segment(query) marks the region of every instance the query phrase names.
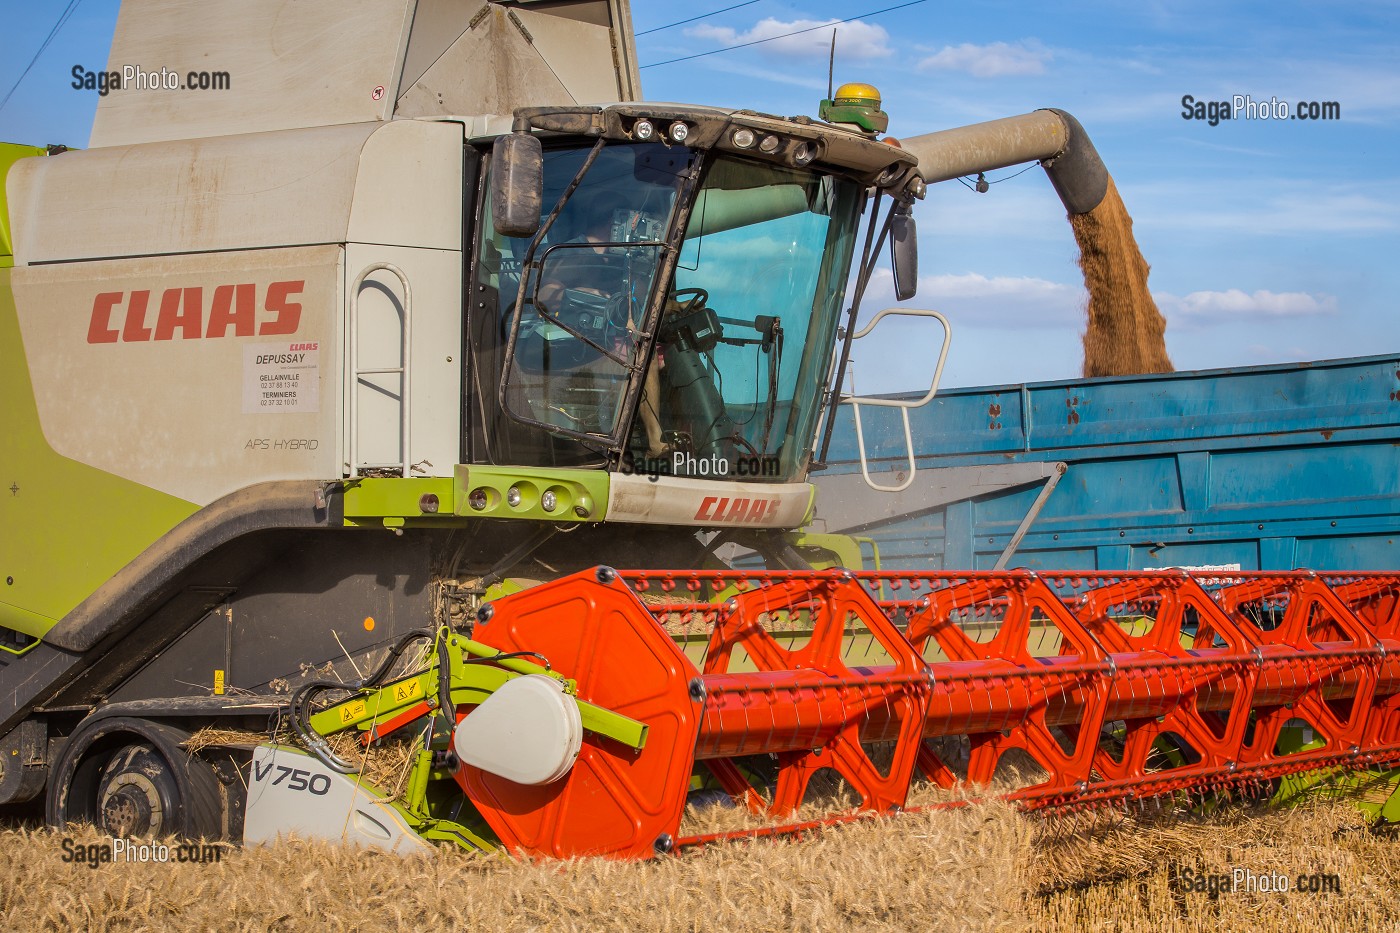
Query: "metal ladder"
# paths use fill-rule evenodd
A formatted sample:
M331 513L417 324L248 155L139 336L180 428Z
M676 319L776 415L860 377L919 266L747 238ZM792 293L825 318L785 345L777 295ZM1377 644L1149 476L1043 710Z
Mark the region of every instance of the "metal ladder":
M347 447L347 466L350 476L358 476L369 470L377 471L394 470L404 477L410 476L410 398L411 316L412 300L410 283L404 272L392 263L380 261L366 266L355 278L350 288L348 330L349 360L353 376L348 404ZM401 345L400 366L385 368L359 368L359 293L367 278L377 271L386 271L396 277L402 287ZM396 375L400 376L399 410L401 463L360 463L359 397L363 387L370 385L364 377L378 375Z
M951 337L951 325L945 317L937 311L902 308L887 308L876 314L870 322L853 335L852 340L858 340L871 332L881 319L887 316L904 316L936 319L942 325L944 336L929 390L924 396L912 400L865 397L843 394L838 402L852 406L862 478L871 489L883 492L901 492L913 484L916 469L915 456L908 410L919 408L929 403L937 392L948 353ZM870 474L860 409L862 405L900 409L907 460L907 474L903 482L888 486L877 483Z

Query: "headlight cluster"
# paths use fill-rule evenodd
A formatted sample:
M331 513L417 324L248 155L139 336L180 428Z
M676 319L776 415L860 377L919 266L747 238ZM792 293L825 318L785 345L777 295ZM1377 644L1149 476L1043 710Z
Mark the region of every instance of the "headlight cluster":
M743 150L755 149L764 154L771 155L777 153L783 147L785 140L780 136L769 133L760 134L747 127L740 127L733 130L728 140L735 148ZM792 141L788 150L788 159L796 166L805 166L815 158L818 150L815 144L804 140Z
M565 485L549 485L542 488L529 480L511 484L502 497L497 490L487 486L478 486L468 494L467 503L474 512L495 511L503 500L506 507L513 512L524 512L538 508L549 515L556 515L561 519L585 519L591 517L592 503L587 495L577 495Z
M822 148L819 142L743 126L739 126L728 131L727 139L721 139L735 149L752 151L777 158L794 167L804 167L820 156ZM638 142L686 143L697 126L679 119L666 124L657 119L643 116L635 119L630 128L631 138Z
M636 121L632 129L632 137L638 141L647 142L657 138L658 134L658 127L650 119L642 118ZM677 120L670 124L666 132L666 138L675 143L684 143L687 139L691 130L690 125L683 121Z

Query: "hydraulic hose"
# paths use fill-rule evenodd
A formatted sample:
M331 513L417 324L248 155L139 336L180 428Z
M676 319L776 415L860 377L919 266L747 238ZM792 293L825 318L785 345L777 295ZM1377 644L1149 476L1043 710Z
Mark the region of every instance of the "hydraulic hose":
M356 773L360 769L354 764L346 761L337 755L323 736L310 725L307 709L314 695L331 690L344 690L352 693L380 685L409 644L421 639L433 639L436 631L424 629L407 633L391 646L389 653L384 660L373 672L357 681L344 683L338 681L316 680L302 685L292 696L289 706L289 716L293 729L309 750L326 766L342 774Z

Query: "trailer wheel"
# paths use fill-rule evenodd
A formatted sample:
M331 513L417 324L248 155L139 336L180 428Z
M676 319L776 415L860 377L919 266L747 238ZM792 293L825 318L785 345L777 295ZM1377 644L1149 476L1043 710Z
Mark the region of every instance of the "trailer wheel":
M71 737L57 763L47 799L46 822L58 829L70 823L91 823L114 837L175 835L189 839L219 839L225 837L225 807L218 777L209 763L179 747L190 734L167 724L114 716L81 728Z

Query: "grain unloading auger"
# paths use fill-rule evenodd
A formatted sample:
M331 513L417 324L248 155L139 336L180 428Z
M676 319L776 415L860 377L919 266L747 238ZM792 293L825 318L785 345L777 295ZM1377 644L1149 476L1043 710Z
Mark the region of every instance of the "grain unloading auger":
M996 793L1030 809L1074 811L1204 794L1272 795L1282 779L1309 771L1341 772L1390 791L1384 773L1400 759L1400 574L1355 574L1327 579L1310 573L1203 575L1177 571L1060 577L1021 572L943 573L796 571L619 572L602 566L502 599L481 611L472 638L448 636L431 668L339 703L310 719L313 731L359 730L364 746L405 729L421 734L402 810L420 833L476 847L491 839L526 854L638 857L728 838L789 832ZM764 820L723 832L686 829L686 800L714 801L716 787ZM431 816L431 811L463 812L435 783L463 794L490 829L466 829ZM812 780L828 769L852 792L832 813L831 783ZM1400 817L1399 795L1366 803L1375 816ZM1019 758L1022 786L1011 785L997 767ZM250 792L250 826L263 806L257 782ZM452 725L433 723L433 709L453 709Z

